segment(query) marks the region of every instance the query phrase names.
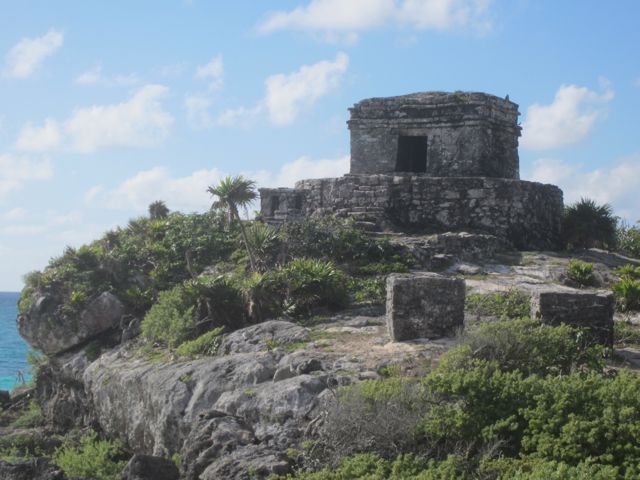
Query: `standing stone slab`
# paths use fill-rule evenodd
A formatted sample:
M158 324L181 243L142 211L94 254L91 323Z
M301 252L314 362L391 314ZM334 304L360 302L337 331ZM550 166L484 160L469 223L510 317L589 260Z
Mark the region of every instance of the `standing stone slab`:
M387 325L392 341L402 341L420 338L435 338L454 335L459 328L463 326L465 297L465 280L445 277L437 274L427 273L423 274L400 274L390 275L387 280L387 299L386 304Z
M613 346L613 326L614 298L612 292L590 291L583 291L564 289L541 289L533 293L531 303L531 318L538 318L544 323L551 325L558 325L562 323L577 327L588 328L595 341L609 346Z

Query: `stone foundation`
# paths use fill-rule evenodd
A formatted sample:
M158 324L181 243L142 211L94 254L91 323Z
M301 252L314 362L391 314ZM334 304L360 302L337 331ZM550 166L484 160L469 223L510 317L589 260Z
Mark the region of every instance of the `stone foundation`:
M608 346L613 346L613 324L614 298L612 292L582 291L561 291L557 289L542 289L533 293L531 304L531 318L539 318L544 324L557 325L562 323L577 327L587 328L596 341Z
M387 280L387 324L390 336L393 341L403 341L421 338L436 338L455 335L459 329L463 327L465 298L465 280L445 277L433 273L413 275L409 274L398 274L390 275Z
M436 232L465 231L490 234L506 240L519 250L556 249L560 247L560 231L563 206L562 191L556 186L510 179L479 177L431 177L423 175L399 174L395 175L346 175L339 178L304 180L297 183L295 189L260 189L263 220L271 223L311 216L333 215L353 218L358 221L374 224L378 227L402 231ZM296 204L300 209L288 209L289 204Z

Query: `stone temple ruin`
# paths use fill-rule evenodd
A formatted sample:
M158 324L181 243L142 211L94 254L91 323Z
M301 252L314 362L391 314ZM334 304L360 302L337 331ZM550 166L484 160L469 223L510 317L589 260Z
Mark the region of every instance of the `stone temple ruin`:
M374 230L429 233L456 232L462 231L495 235L517 249L557 249L560 245L560 229L563 207L562 191L556 186L519 180L518 138L520 133L518 106L509 100L482 93L465 93L426 92L394 97L365 99L350 108L351 156L350 173L341 177L298 181L294 188L261 189L261 217L273 225L306 217L330 215L354 218L361 226Z

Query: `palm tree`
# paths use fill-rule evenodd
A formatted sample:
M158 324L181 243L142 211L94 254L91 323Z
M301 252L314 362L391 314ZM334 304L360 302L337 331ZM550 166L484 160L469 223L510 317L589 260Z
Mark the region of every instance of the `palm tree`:
M234 221L238 223L246 250L249 258L250 266L252 271L256 270L255 260L247 236L245 229L238 212L238 208L245 208L258 197L255 188L256 182L241 176L223 178L217 186L209 186L207 192L218 199L212 203L211 209L218 209L222 208L226 209L230 223Z
M167 217L169 213L169 209L163 201L159 200L151 203L148 208L149 216L153 220L163 219Z
M563 223L563 233L566 243L573 248L590 248L594 247L612 249L615 247L616 239L616 231L617 219L613 212L612 207L608 204L599 205L594 201L583 197L580 201L565 207Z

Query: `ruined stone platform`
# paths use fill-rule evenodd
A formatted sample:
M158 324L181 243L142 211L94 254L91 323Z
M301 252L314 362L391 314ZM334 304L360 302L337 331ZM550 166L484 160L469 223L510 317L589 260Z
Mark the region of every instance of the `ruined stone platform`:
M264 221L276 223L309 217L329 215L352 218L373 223L382 229L387 228L398 231L419 231L430 232L467 231L494 235L509 241L513 247L523 250L554 249L560 247L560 232L563 204L561 190L555 186L512 179L480 177L433 177L415 174L402 174L348 175L337 178L304 180L297 183L294 189L264 189L260 190L262 202L261 209Z
M302 180L293 188L261 189L261 216L264 221L273 224L326 215L351 218L366 230L385 230L415 233L467 232L494 235L519 250L556 249L561 247L560 229L564 206L562 192L557 186L519 180L518 138L520 134L518 106L508 99L477 92L422 92L408 95L361 100L350 109L351 157L350 173L339 178Z

